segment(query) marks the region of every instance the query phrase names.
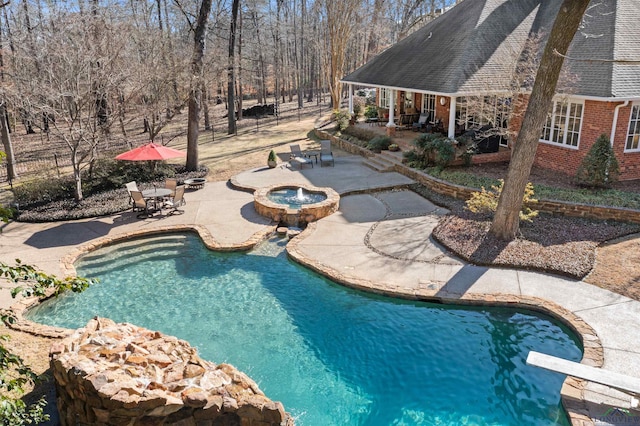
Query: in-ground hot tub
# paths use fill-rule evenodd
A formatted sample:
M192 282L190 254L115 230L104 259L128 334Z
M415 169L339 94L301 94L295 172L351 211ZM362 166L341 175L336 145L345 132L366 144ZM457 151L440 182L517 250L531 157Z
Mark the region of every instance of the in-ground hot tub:
M254 205L256 210L260 215L268 217L277 222L293 226L300 226L327 216L338 210L339 206L339 194L331 188L321 188L303 184L280 184L259 189L254 192Z

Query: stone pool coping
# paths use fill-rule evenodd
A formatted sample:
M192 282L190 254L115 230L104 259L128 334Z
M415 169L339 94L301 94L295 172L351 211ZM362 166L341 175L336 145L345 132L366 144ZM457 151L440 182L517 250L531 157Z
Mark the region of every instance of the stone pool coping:
M68 276L76 276L75 262L85 255L95 250L109 245L151 236L175 233L194 233L199 236L206 247L211 250L223 252L240 251L247 251L251 249L257 244L275 232L276 226L269 226L262 231L256 233L249 239L240 243L223 245L216 240L204 225L174 225L157 227L149 229L132 231L119 234L101 237L81 245L67 253L60 261L62 271ZM49 288L44 298L32 297L22 299L11 306L10 311L14 314L15 321L10 324L11 328L39 336L54 338L61 338L69 336L73 331L72 329L43 325L26 319L24 315L26 311L40 303L54 296L54 288Z
M602 367L604 363L604 354L602 345L594 329L582 319L569 310L551 301L537 297L507 294L489 294L467 293L460 297L444 297L436 295L439 290L424 286L409 291L401 286L391 286L386 284L365 279L356 279L348 277L331 267L323 264L304 254L298 247L301 242L315 231L317 223L310 223L305 230L287 244L286 249L289 257L298 263L346 287L364 291L403 299L455 305L502 307L521 308L532 311L542 313L562 322L573 331L581 341L583 348L583 356L581 363L596 367ZM562 403L573 425L587 426L595 424L589 415L583 393L588 381L569 376L563 382L561 393Z

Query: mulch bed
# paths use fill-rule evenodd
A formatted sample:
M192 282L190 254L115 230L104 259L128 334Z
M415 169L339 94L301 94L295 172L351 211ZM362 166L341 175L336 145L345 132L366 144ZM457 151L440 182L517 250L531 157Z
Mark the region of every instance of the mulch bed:
M515 240L508 242L498 239L489 234L491 221L458 216L454 214L443 219L433 232L433 237L458 256L474 264L520 268L554 273L580 279L590 273L594 266L595 258L595 250L601 243L620 236L640 231L640 226L616 222L608 223L600 222L596 223L581 219L541 215L531 223L521 225L520 234Z
M450 215L442 219L432 234L435 239L456 255L465 260L478 265L510 267L548 272L581 279L592 271L595 261L595 249L604 242L627 235L640 232L640 225L611 221L599 221L572 217L558 216L542 213L531 222L521 222L519 236L512 241L506 242L490 235L491 218L487 215L477 214L465 210L465 202L436 194L422 186L416 185L411 189L452 211Z

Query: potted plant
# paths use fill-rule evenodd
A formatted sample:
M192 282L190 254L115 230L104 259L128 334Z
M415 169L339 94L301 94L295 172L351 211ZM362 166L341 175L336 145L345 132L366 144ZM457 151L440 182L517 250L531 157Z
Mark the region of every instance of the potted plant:
M277 158L274 150L271 150L268 156L268 160L267 163L270 169L271 168L275 168L277 165Z
M389 145L388 150L391 151L399 151L400 149L398 145L394 143L393 143Z

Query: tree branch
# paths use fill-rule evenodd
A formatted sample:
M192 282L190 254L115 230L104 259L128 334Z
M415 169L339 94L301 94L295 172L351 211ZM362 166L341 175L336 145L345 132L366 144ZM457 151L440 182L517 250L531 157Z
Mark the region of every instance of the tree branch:
M636 60L614 59L613 60L607 59L601 59L589 58L587 59L583 58L579 58L573 57L559 53L555 48L553 51L554 55L556 55L572 61L594 63L614 63L621 64L636 65L640 64L640 60Z
M185 17L189 26L190 30L190 31L194 32L195 30L193 23L190 16L183 7L179 0L174 0L174 2L180 11Z

